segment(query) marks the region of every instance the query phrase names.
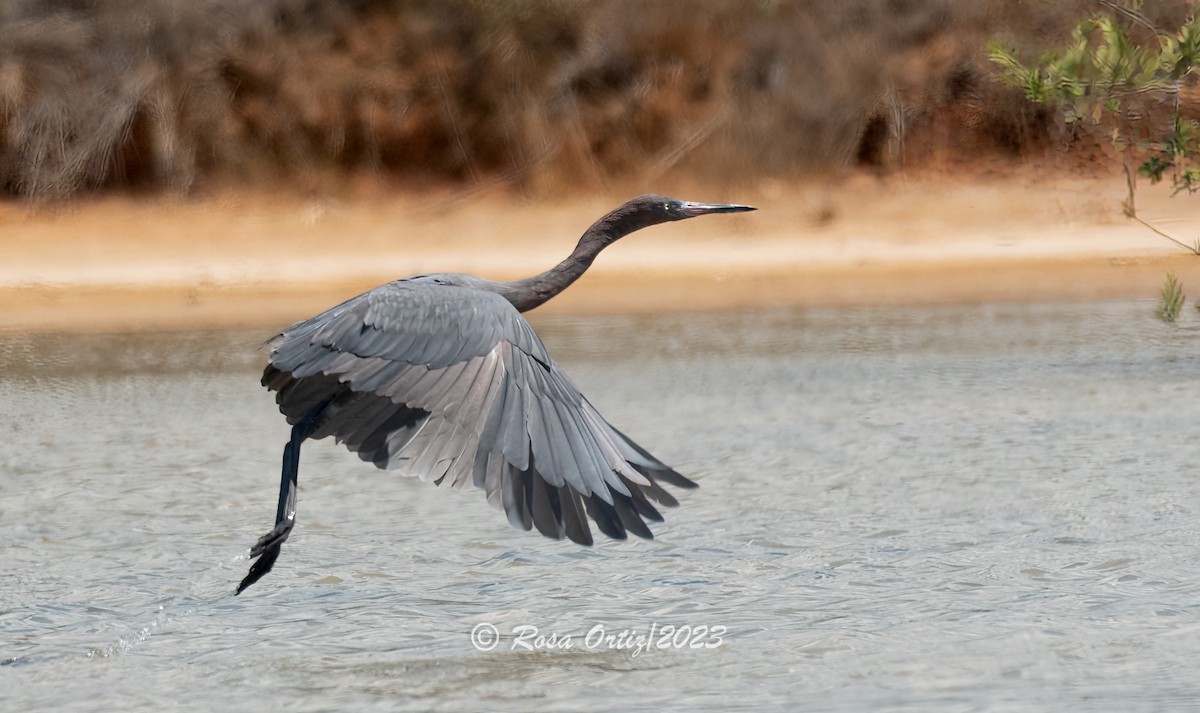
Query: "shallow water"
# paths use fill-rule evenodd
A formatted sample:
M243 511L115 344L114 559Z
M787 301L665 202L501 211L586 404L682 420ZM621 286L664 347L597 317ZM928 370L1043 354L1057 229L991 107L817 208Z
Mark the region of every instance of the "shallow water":
M540 319L535 323L559 361L612 422L701 484L655 528L656 541L605 542L588 549L515 530L475 492L452 492L376 470L330 442L305 445L298 526L274 571L240 598L230 594L246 569L245 550L271 524L285 424L258 383L263 333L0 337L0 670L3 710L442 710L742 709L747 710L1159 710L1187 708L1200 698L1200 592L1198 330L1160 325L1147 302L780 311L759 313ZM514 636L524 626L571 646L523 649ZM477 651L469 634L487 622L504 637L492 652ZM652 629L654 646L595 636ZM666 626L685 632L696 648L670 646Z

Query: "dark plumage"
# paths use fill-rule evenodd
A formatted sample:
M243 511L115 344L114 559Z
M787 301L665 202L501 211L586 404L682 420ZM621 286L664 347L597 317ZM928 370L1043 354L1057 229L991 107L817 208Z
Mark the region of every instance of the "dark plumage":
M645 522L663 520L654 504L670 507L679 504L659 483L685 488L697 487L608 424L554 362L522 314L555 296L583 274L603 247L642 227L706 214L754 210L749 206L693 203L648 194L629 201L590 226L568 259L539 276L502 284L463 274L422 275L385 284L291 327L271 340L270 358L261 382L276 394L277 404L293 429L285 450L275 527L250 550L258 559L237 589L239 593L270 571L293 526L300 445L306 439L332 436L368 462L459 488L471 485L485 491L490 502L503 508L513 526L586 545L593 543L588 518L609 538L653 537Z

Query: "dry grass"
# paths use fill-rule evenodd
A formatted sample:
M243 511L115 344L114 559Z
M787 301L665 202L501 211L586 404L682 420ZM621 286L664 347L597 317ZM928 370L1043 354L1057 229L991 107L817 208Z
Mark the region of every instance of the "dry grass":
M643 3L618 0L8 0L0 10L0 192L49 199L100 189L180 190L264 181L326 187L359 175L423 183L507 183L523 191L548 192L636 177L669 180L740 181L860 164L885 168L902 164L975 160L980 154L1033 155L1079 140L1014 91L991 82L982 47L997 33L1035 50L1061 39L1078 18L1096 8L1093 2L1031 3L1020 0L848 0L838 3L784 0ZM1147 9L1169 21L1186 10L1186 1L1165 0Z

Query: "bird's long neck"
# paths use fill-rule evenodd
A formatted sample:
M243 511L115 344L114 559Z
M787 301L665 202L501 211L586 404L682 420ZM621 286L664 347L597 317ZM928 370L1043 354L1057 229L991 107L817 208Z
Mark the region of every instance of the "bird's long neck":
M643 226L630 223L627 216L614 211L600 219L585 232L571 254L556 266L536 276L516 281L499 284L498 292L512 303L522 313L536 308L560 293L585 273L601 250L625 235Z

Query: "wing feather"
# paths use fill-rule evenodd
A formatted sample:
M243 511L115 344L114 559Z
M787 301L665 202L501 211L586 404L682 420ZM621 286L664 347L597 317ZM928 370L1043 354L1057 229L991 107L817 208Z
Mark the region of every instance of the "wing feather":
M579 492L567 487L561 487L558 492L563 514L563 523L566 536L575 543L583 545L589 545L594 544Z
M274 339L262 383L275 392L281 410L293 425L320 406L323 416L312 437L333 436L365 460L455 488L473 484L520 529L534 528L547 537L592 544L589 517L609 538L624 539L629 533L651 539L646 522L663 520L651 501L668 506L677 503L656 481L687 488L695 485L659 461L608 423L554 363L530 326L502 296L484 289L416 281L395 281L352 299L308 321L297 323Z
M526 416L525 392L514 384L510 374L503 386L504 401L496 442L503 454L517 469L523 471L529 468L530 440ZM502 351L509 362L513 361L512 354L514 350L507 348Z
M585 495L604 490L604 474L610 470L601 462L600 449L594 438L583 434L578 417L578 410L570 408L568 404L552 401L564 436L565 457L571 461L573 472L578 474L578 482L567 481L579 492Z
M544 474L538 473L541 477L532 477L532 508L534 525L540 533L549 538L556 539L561 539L561 510L558 506L557 499L557 488L552 487Z
M564 437L554 406L550 399L526 399L527 408L526 419L528 424L534 461L547 472L541 474L548 479L551 485L557 487L570 480L575 487L579 487L577 474L571 473L568 464L569 458L561 451L565 450Z

